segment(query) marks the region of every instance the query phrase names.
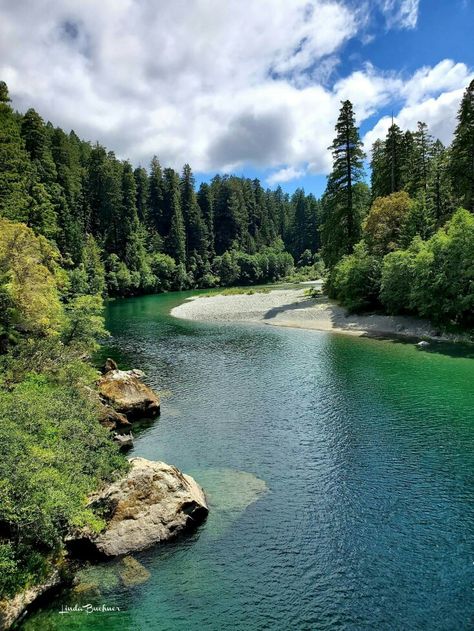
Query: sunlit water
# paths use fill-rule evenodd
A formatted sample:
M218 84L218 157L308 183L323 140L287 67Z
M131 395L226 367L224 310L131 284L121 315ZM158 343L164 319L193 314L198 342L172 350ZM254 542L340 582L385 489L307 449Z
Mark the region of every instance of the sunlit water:
M212 510L206 523L190 537L133 556L139 564L117 561L84 570L77 590L66 593L24 622L25 630L64 629L127 631L247 630L461 630L474 629L474 362L470 350L435 346L423 351L410 344L357 338L320 332L245 325L207 325L172 319L168 310L184 299L184 293L116 301L108 307L108 327L114 335L104 353L117 359L122 366L145 369L151 385L163 393L162 418L139 428L133 454L172 463L191 474L205 487ZM120 607L113 613L58 613L63 605Z

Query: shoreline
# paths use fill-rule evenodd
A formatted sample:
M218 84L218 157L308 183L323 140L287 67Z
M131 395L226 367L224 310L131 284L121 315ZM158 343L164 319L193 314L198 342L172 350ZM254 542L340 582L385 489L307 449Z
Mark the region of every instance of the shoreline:
M442 333L427 320L411 316L399 315L395 316L376 314L351 314L343 307L323 295L316 297L304 296L305 288L296 289L274 289L267 293L203 296L192 297L171 310L171 315L176 318L202 322L228 323L232 322L262 324L273 326L337 333L359 337L367 337L383 339L428 340L442 342L470 342L466 336Z

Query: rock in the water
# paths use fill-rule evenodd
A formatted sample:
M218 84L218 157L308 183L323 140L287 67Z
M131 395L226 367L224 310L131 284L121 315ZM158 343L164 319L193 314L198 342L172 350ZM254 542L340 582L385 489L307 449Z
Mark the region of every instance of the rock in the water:
M98 509L107 516L107 528L98 535L83 532L78 540L86 540L91 543L98 553L110 557L129 554L168 540L182 532L197 526L204 520L208 513L208 508L203 491L193 478L182 473L175 467L162 462L154 462L141 458L132 458L130 470L126 476L108 487L97 495L91 498L90 507Z
M119 369L117 364L113 359L109 358L108 357L102 369L102 373L105 374L113 370Z
M122 449L128 449L132 447L133 447L133 435L131 431L129 434L121 434L115 433L114 436L114 441L118 443Z
M113 429L126 427L131 425L127 418L124 414L118 412L113 408L110 405L100 404L99 413L100 414L99 419L100 423L106 427L112 430Z
M115 369L108 372L102 376L98 383L99 392L103 400L110 405L118 412L125 415L130 418L152 418L159 414L160 410L160 401L158 395L154 393L151 389L139 379L144 374L140 371L124 371Z
M421 341L417 343L417 346L421 348L429 346L429 342L425 341Z
M120 577L125 586L129 587L141 584L147 581L151 576L149 571L144 566L131 556L128 556L123 558L119 572Z

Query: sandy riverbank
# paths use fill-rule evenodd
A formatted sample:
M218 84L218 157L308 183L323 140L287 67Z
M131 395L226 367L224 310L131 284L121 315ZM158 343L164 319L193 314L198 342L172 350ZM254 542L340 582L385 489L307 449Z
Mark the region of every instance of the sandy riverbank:
M218 295L210 297L193 297L172 310L171 314L178 318L208 322L252 322L284 327L300 328L336 332L360 336L389 337L399 337L443 339L428 321L406 316L358 315L348 314L344 308L329 300L325 296L310 298L304 295L304 289L272 290L268 293L245 295Z

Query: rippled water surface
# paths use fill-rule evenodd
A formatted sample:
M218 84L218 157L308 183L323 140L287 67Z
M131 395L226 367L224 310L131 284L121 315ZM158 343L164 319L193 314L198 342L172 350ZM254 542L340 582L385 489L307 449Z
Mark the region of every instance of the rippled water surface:
M118 359L123 367L144 368L152 385L163 393L162 418L140 427L133 454L175 464L204 485L212 508L207 522L191 537L135 555L133 559L92 567L82 573L80 585L26 621L25 629L138 630L340 630L465 630L474 628L474 365L470 350L436 345L425 351L408 344L265 326L200 324L172 319L167 313L187 294L168 294L113 302L108 309L108 326L113 336L105 353ZM114 613L58 613L62 605L120 607Z

